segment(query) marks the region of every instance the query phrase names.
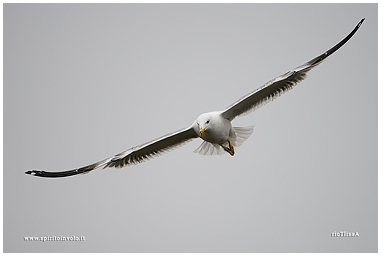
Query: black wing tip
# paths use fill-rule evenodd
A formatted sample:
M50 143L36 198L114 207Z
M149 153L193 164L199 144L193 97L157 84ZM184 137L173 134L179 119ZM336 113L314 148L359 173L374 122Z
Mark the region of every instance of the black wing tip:
M45 171L39 170L28 170L30 171L26 171L25 174L26 174L39 177L46 177L49 173Z
M46 177L46 174L47 172L39 170L28 170L30 171L26 171L25 174L26 174L39 177Z
M358 24L357 23L356 29L359 29L363 22L364 22L365 18L362 18Z
M88 172L79 172L75 170L71 171L57 172L48 172L40 170L30 170L25 172L25 174L26 174L39 177L52 178L58 178L71 176L79 174L84 174Z
M36 174L37 174L42 171L34 170L28 170L30 171L26 171L25 174L33 175L36 176Z
M351 39L358 30L362 24L365 19L366 18L364 18L360 20L360 21L356 26L346 37L333 47L327 51L325 53L310 61L311 63L311 65L316 65L318 64L329 56L331 55L339 49Z

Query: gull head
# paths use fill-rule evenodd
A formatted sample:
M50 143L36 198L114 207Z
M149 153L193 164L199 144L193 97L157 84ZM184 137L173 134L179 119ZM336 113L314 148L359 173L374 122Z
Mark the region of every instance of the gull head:
M203 138L202 137L202 136L207 129L212 125L212 117L211 113L204 113L197 118L196 123L197 124L196 131L199 135L199 137Z

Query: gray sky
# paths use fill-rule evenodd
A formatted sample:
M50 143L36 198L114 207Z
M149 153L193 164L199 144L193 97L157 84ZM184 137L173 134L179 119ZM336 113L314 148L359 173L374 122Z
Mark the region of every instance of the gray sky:
M4 4L4 252L377 252L377 4L171 4L76 5L70 4ZM202 113L222 109L269 80L311 59L336 44L352 30L362 17L366 19L359 31L346 45L309 74L308 78L291 91L249 115L233 120L233 126L255 125L254 133L236 152L236 156L201 156L191 152L202 142L197 140L153 160L128 168L98 170L86 175L57 179L46 179L24 175L25 170L40 169L58 171L87 165L189 125ZM25 242L24 236L86 236L83 242ZM331 237L331 232L359 232L359 237Z

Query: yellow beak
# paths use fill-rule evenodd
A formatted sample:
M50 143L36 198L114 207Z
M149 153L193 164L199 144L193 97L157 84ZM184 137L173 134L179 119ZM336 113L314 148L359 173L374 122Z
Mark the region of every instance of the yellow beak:
M202 137L203 132L204 134L205 129L201 128L200 127L199 136Z

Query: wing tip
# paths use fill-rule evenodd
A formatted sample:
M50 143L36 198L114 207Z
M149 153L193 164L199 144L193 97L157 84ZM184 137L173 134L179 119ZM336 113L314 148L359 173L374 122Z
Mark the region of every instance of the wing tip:
M365 18L362 18L358 24L357 23L356 29L359 29L363 22L364 22Z
M38 177L53 178L58 178L71 176L79 174L86 174L92 170L79 172L76 170L67 171L59 172L49 172L41 170L29 170L24 173L26 174Z
M25 174L30 174L28 175L36 176L36 174L37 174L42 171L34 170L28 170L30 171L26 171Z
M49 177L51 176L46 174L50 174L48 172L41 170L29 170L24 173L32 176L41 177Z

